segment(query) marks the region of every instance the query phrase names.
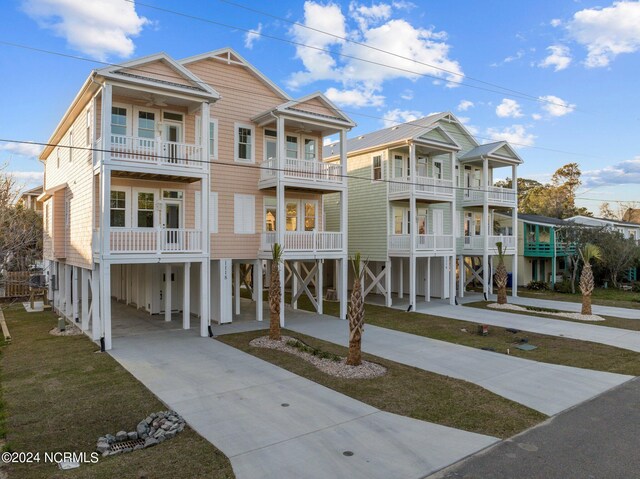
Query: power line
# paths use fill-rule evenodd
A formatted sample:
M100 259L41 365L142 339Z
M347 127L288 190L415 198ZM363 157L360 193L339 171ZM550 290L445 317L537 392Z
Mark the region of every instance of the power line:
M0 44L45 54L48 54L90 63L95 63L107 66L122 68L143 73L153 73L154 75L177 79L183 78L175 75L158 72L150 72L139 67L128 66L121 64L102 61L76 55L69 54L11 42L0 40ZM509 141L510 145L520 146L545 151L571 155L580 157L605 160L606 161L610 159L604 157L533 145ZM242 89L227 85L219 85L199 80L193 80L196 84L206 85L213 88L220 88L278 100L283 100L279 96ZM417 120L402 122L383 117L337 108L338 111L348 115L360 116L390 122L395 125L400 125L404 124L424 127ZM476 135L472 135L477 139L492 141L498 141L494 138L484 137Z
M232 162L205 160L196 159L167 155L163 155L143 153L134 153L139 157L156 158L165 159L175 163L186 162L233 167L272 171L277 172L281 171L286 172L291 170L285 168L271 167L260 164L247 164ZM93 147L84 147L68 145L56 143L41 142L13 139L0 138L0 142L7 143L13 143L64 148L71 150L92 151L112 154L115 151ZM335 177L381 183L421 186L428 186L421 183L410 181L387 179L374 180L369 176L364 177L346 174L348 175L330 173L330 176ZM471 190L485 192L491 192L492 190L479 187L474 187L438 185L433 188L449 189L466 191ZM578 199L624 203L624 200L616 200L585 198L575 197ZM316 177L321 177L322 173L311 173Z

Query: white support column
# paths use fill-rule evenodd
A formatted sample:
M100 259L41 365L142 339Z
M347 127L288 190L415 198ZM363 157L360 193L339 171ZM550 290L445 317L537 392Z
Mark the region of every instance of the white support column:
M88 293L89 289L88 287L91 280L91 272L84 268L80 268L80 278L79 278L81 285L81 327L82 331L86 331L88 329L89 321L89 298Z
M416 208L415 185L410 185L410 195L409 199L410 205L410 226L410 246L409 269L409 305L412 310L416 311L416 260L417 214ZM416 175L416 146L412 142L409 147L410 154L409 156L410 168L409 166L410 177L413 181Z
M91 327L92 331L92 339L95 341L101 337L101 319L103 298L101 296L102 292L101 283L101 266L96 263L93 270L91 279L92 305Z
M75 323L79 322L79 284L80 268L73 266L72 269L72 319Z
M101 317L101 337L104 338L105 346L105 350L110 350L112 347L112 334L111 327L112 323L111 312L111 264L108 262L103 262L100 267L101 275L100 283L101 285L101 300L100 302L102 306Z
M262 264L262 260L257 259L259 260L255 260L253 270L253 285L255 301L256 313L256 321L263 321L263 285Z
M427 257L426 260L427 263L426 276L425 301L426 302L430 302L431 290L431 257Z
M483 293L486 297L488 293L488 255L488 246L489 236L492 232L489 226L489 213L488 200L489 178L488 159L485 157L482 158L483 164L482 189L483 189L483 212L482 217L483 239L483 272L482 276L483 280Z
M398 258L399 266L399 274L398 293L398 297L399 299L403 299L404 290L404 260L403 256Z
M340 232L342 236L342 243L343 249L346 255L349 255L348 240L348 191L346 187L340 193ZM342 129L340 132L340 156L342 180L343 180L345 187L347 184L347 178L348 173L347 162L347 139L346 130Z
M285 303L284 299L285 293L285 265L284 260L280 265L279 271L279 275L281 288L280 313L280 326L283 327L285 326Z
M516 207L512 209L512 233L514 237L514 247L512 265L512 296L517 298L518 294L517 288L518 268L518 224L517 181L518 177L517 172L517 165L512 165L512 185L516 201ZM555 257L554 259L554 267L555 265ZM554 280L555 282L555 275Z
M208 337L208 327L210 323L211 312L210 307L211 296L210 291L210 262L208 258L202 260L200 267L200 337Z
M340 301L340 319L347 320L348 300L348 274L349 260L345 257L339 260L340 273L339 274L339 289L338 293Z
M464 256L459 254L458 259L458 280L459 278L458 293L460 298L464 298L465 284L465 271Z
M292 270L291 281L291 298L292 300L291 305L294 310L298 309L298 304L297 299L294 299L298 291L298 279L296 274ZM289 264L291 265L291 269L299 272L300 270L298 261L293 261Z
M451 305L455 305L456 297L456 259L455 255L451 255L448 259L450 261L449 282L449 302Z
M391 267L392 263L390 259L385 262L385 288L386 292L385 305L387 307L391 307L392 305L391 284L392 286L392 269Z
M323 314L323 266L324 260L320 259L321 260L317 260L317 276L316 287L317 301L318 307L317 311L319 314Z
M239 316L240 312L240 285L241 283L240 278L240 263L236 262L233 266L234 284L234 314Z
M191 289L190 284L190 280L191 262L184 262L183 293L183 329L188 330L190 329L190 291Z
M72 317L73 310L72 307L72 266L65 264L64 267L65 275L64 279L65 291L65 303L64 314L67 318Z
M493 295L493 291L494 283L493 285L494 265L494 255L490 255L489 260L489 269L490 267L489 274L489 293Z
M171 265L166 263L165 268L165 299L164 303L165 315L165 321L170 323L171 319L172 298L171 296L172 292L171 269Z

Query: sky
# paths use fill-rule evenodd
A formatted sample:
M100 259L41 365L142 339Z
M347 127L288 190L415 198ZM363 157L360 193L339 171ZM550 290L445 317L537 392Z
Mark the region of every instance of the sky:
M446 2L393 0L379 2L206 0L190 1L149 0L134 3L130 0L11 0L3 2L0 46L0 138L46 142L91 69L104 66L96 61L115 63L163 51L178 59L229 45L294 97L321 90L359 125L349 135L358 135L435 112L452 111L482 143L502 139L511 141L525 161L518 176L545 182L563 163L578 162L584 174L577 202L597 214L601 201L638 201L640 180L640 96L636 85L640 64L640 2L569 0L506 1L450 0ZM27 187L42 181L42 165L37 159L39 146L0 142L0 163ZM56 52L67 57L10 46L6 42Z

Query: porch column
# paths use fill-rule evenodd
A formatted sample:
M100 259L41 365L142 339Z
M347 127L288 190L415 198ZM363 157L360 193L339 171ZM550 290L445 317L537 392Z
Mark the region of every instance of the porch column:
M410 217L409 222L410 246L409 269L409 305L415 312L416 308L416 245L417 229L417 221L415 190L415 185L410 184L410 195L409 199L410 205ZM410 164L409 168L410 176L410 181L416 178L416 146L412 142L409 147L410 152L409 159Z
M277 119L277 159L278 157L276 176L276 243L280 244L284 252L286 218L285 199L284 174L282 169L286 157L285 142L285 120L280 115ZM285 276L285 264L284 257L280 266L279 273L281 289L280 312L280 324L284 327L285 291L285 286L284 282Z
M255 260L253 270L253 285L255 301L256 313L256 321L263 321L263 286L262 265L262 261L258 259L259 260Z
M75 323L79 323L79 277L80 269L74 265L72 268L72 319Z
M65 264L64 266L65 278L64 276L65 296L65 300L64 315L68 318L72 316L72 266Z
M403 293L404 295L403 288L404 274L403 269L404 267L403 262L404 258L403 257L399 257L398 259L399 263L399 274L398 293L398 297L399 299L403 299Z
M183 287L183 329L187 330L190 329L190 280L191 262L184 262Z
M166 263L165 268L165 319L166 323L171 321L171 316L172 300L171 296L172 292L171 277L171 265Z
M112 347L112 334L111 327L112 323L111 312L111 264L108 262L103 262L100 267L101 279L100 278L101 292L101 299L100 304L102 305L101 312L101 328L100 335L104 340L106 350L110 350Z
M321 260L317 260L317 277L316 286L317 302L318 306L317 311L319 314L323 314L323 266L324 260L320 259Z
M348 265L349 261L346 256L339 260L338 259L340 268L339 277L339 288L338 293L340 301L340 319L347 320L348 290Z
M390 259L385 262L385 291L386 289L385 306L390 308L392 305L392 297L391 293L392 281L392 269L391 267L392 263Z
M451 305L455 305L456 299L456 259L455 255L452 255L448 258L450 262L449 281L449 302Z
M347 157L347 131L344 129L340 129L340 158L341 170L343 185L346 187L340 193L340 231L342 239L342 249L348 259L349 252L348 233L348 203L347 176L348 172ZM345 284L347 281L345 277Z
M241 282L240 281L240 263L237 262L233 265L234 269L234 314L239 316L240 312L240 286Z
M101 264L95 263L91 278L92 308L91 320L92 338L95 341L101 337L101 321L100 321L103 300L101 296Z
M489 227L489 210L488 205L489 189L488 178L489 173L488 166L488 159L482 156L483 166L482 186L483 192L483 206L482 227L484 232L483 243L483 273L482 277L483 281L483 293L486 297L488 293L488 260L489 262L488 253L489 238L491 230Z
M427 264L426 275L426 279L425 284L426 282L425 295L425 302L430 302L431 288L431 257L427 257L426 260Z
M518 267L518 213L517 178L518 180L517 171L517 165L512 165L512 185L516 201L516 207L512 209L512 232L514 239L514 245L512 267L512 296L517 297L518 293L517 289ZM555 275L554 280L555 282Z
M463 255L458 255L458 282L459 280L458 293L461 299L464 297L465 285L465 268L464 259Z
M200 267L200 337L208 337L208 327L210 323L210 295L210 262L208 258L202 260Z
M297 261L290 262L292 271L291 278L291 305L294 310L298 309L297 299L293 300L298 291L298 282L297 275L294 273L300 271L299 264Z
M88 287L91 280L91 275L90 271L82 267L80 270L81 294L81 327L82 331L86 331L88 329L89 319L89 298L88 293L89 289Z
M283 327L285 326L285 303L284 299L285 287L285 264L283 260L279 269L279 274L281 289L280 312L280 326Z
M493 295L493 283L494 263L494 255L489 256L489 264L490 268L489 273L489 293Z

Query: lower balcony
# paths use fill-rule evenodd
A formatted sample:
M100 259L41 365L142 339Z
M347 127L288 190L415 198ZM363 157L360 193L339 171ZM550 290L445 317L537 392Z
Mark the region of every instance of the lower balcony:
M341 165L336 163L331 163L314 160L308 160L289 158L285 160L284 165L280 166L279 162L275 158L271 158L262 162L261 167L261 173L259 185L260 188L270 188L276 186L276 180L279 170L281 171L284 179L293 185L297 184L302 187L311 187L321 189L335 189L345 186L345 178L343 178Z
M339 232L298 231L286 231L283 244L285 256L288 252L329 253L333 252L340 253L344 251L344 235ZM276 232L263 232L261 235L261 251L271 251L272 248L276 241Z
M190 253L203 253L203 237L202 230L197 229L139 228L115 228L110 230L109 253L114 254L167 254ZM98 230L94 234L94 247L98 253L100 246L99 237L101 237Z
M517 193L513 189L491 186L487 187L487 200L489 205L509 207L517 207ZM463 190L463 196L462 198L463 206L480 206L483 204L485 191L480 188L467 188Z
M415 235L415 250L417 254L429 255L450 254L454 253L454 235L430 235ZM388 237L388 246L389 254L395 254L406 255L410 253L411 245L411 235L407 234L395 234Z
M432 200L437 201L452 200L454 195L453 181L449 180L422 176L410 176L412 177L394 178L389 185L389 199L396 200L408 199L412 189L418 199Z
M488 253L491 255L498 255L497 246L498 241L502 243L502 249L504 254L514 254L516 245L517 238L514 236L496 236L492 235L488 237ZM477 236L464 236L463 247L463 253L467 253L482 254L484 250L484 240L485 238L482 234Z
M562 256L575 254L576 250L576 244L559 242L554 245L553 243L535 242L525 242L523 256L545 257Z

